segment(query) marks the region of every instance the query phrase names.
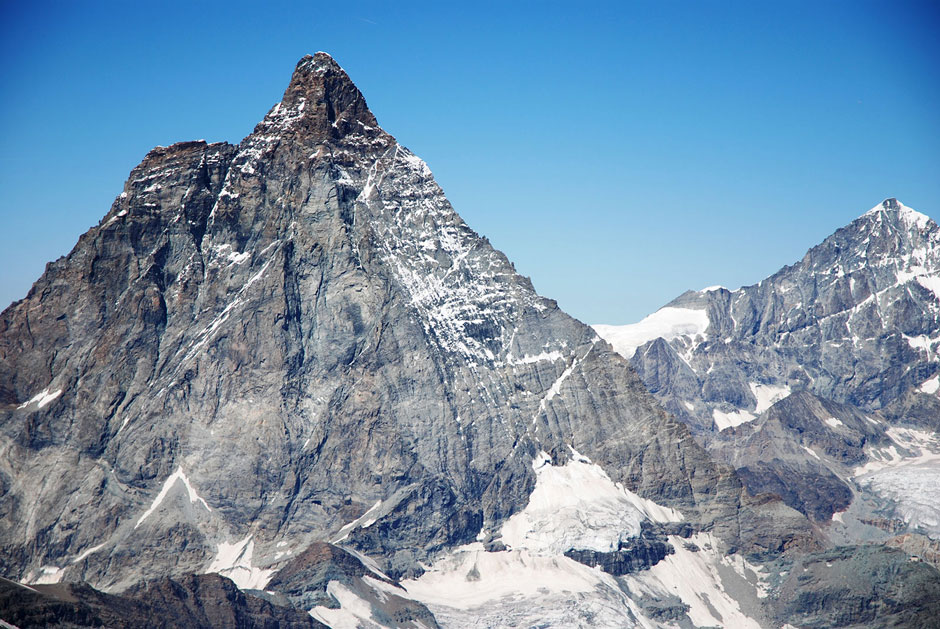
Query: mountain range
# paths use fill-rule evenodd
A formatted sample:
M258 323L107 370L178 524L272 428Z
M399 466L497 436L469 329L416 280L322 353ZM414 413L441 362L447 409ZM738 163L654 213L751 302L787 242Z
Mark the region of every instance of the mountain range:
M455 213L425 163L380 127L358 89L331 56L320 52L299 61L282 99L240 144L188 142L153 149L133 171L108 213L0 316L0 619L14 626L261 626L402 627L519 626L880 626L929 623L940 616L940 586L930 509L931 476L923 479L926 494L910 489L912 462L932 460L937 415L937 226L890 199L758 287L687 293L632 329L592 329L564 313Z

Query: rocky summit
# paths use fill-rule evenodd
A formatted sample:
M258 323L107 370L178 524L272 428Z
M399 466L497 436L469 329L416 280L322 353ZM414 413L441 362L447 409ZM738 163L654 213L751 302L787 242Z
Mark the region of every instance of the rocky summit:
M746 489L739 473L695 442L699 425L665 411L628 362L590 328L562 312L454 212L425 163L381 129L358 89L329 54L301 59L282 98L239 145L186 142L153 149L133 171L107 215L66 256L50 264L26 297L0 314L0 566L4 577L0 619L17 626L141 626L147 617L172 615L177 626L459 627L464 626L780 626L782 622L873 623L937 617L936 568L908 562L917 540L860 556L851 545L835 552L832 540L792 500ZM902 573L924 588L863 588ZM858 577L847 585L827 582L823 564ZM813 579L787 578L796 565L812 569ZM866 387L842 389L876 403ZM892 605L877 603L890 590Z
M772 493L819 524L825 535L836 543L877 542L908 549L920 559L939 565L932 550L940 539L940 330L940 228L931 218L889 198L808 251L803 259L755 285L731 291L719 286L685 293L636 325L595 327L632 364L649 389L672 415L685 423L715 458L733 465L751 494Z

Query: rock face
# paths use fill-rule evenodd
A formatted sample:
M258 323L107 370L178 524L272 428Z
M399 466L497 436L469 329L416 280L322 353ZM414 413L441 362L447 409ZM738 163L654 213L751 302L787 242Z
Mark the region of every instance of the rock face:
M757 626L769 617L760 609L761 571L747 562L821 549L822 540L806 518L774 497L749 497L732 468L714 462L684 425L666 414L625 361L588 327L564 314L454 212L425 164L381 129L347 74L323 53L300 60L283 98L238 146L192 142L154 149L134 171L112 208L67 256L50 264L26 297L0 314L0 568L9 578L35 585L83 581L125 601L152 592L169 609L178 591L203 592L207 572L229 577L255 608L290 605L334 626L421 626L529 622L558 626L669 622ZM215 617L180 616L182 624L215 624ZM218 615L245 607L227 594ZM228 591L231 582L215 576L214 591Z
M940 390L934 377L940 372L940 231L934 221L890 198L811 249L803 259L755 285L732 291L719 287L685 293L640 323L630 326L596 326L623 355L628 355L643 380L669 411L701 434L747 422L792 391L808 390L821 397L871 412L891 407L913 391L926 398ZM936 423L935 413L909 419Z
M793 564L783 583L772 597L771 605L775 612L777 622L803 627L940 627L940 588L935 569L919 562L912 562L906 553L878 546L859 549L838 548L823 554L806 557Z
M142 580L207 572L225 574L245 589L262 588L285 563L315 542L338 542L375 557L390 579L421 574L420 562L481 538L499 549L503 523L524 508L537 480L532 463L545 451L557 467L581 452L610 484L623 513L640 518L629 499L674 509L691 527L714 529L727 547L761 552L787 538L811 546L817 543L805 521L790 511L770 538L739 526L740 512L771 513L765 504L742 503L742 486L731 470L713 462L682 425L665 414L630 368L588 327L564 314L454 212L425 164L381 128L345 72L326 54L300 61L283 98L238 146L189 142L152 150L131 175L110 211L65 257L51 263L27 296L0 314L0 510L0 568L13 579L33 583L81 580L115 593Z
M141 584L120 595L105 594L82 584L38 585L29 588L0 578L0 617L22 629L37 627L107 627L122 628L155 627L168 628L186 626L195 627L293 629L326 627L305 613L293 608L275 605L239 590L229 579L215 575L202 575L173 579L166 578Z
M940 229L934 221L890 198L811 249L802 260L755 285L732 291L719 287L687 292L638 324L595 328L628 358L650 390L671 413L688 425L711 454L735 467L751 494L770 493L824 526L833 541L885 540L894 534L907 532L940 538L940 383Z

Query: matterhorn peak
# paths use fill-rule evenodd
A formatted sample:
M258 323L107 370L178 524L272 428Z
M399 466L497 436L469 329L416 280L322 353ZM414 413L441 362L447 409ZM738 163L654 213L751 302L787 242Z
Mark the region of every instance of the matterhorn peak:
M305 127L317 134L335 138L358 132L371 130L378 127L377 121L368 107L362 94L339 64L327 53L319 52L312 56L306 55L297 63L290 82L278 107L277 111L288 111L301 116L307 123Z

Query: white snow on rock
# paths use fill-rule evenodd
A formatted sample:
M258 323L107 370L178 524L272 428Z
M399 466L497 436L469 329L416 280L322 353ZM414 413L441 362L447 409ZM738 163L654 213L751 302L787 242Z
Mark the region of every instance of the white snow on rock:
M556 557L539 556L523 550L486 553L480 544L472 544L461 548L436 563L417 580L402 582L408 593L422 602L469 610L484 605L492 600L506 597L519 598L533 597L546 592L586 593L593 590L606 579L614 579L598 569L588 567L564 556Z
M34 585L54 584L59 583L64 575L64 569L54 566L42 566L40 570L39 576L28 582Z
M372 628L380 626L372 620L372 609L370 604L357 596L354 592L338 581L330 581L327 586L327 593L334 598L341 606L336 609L331 609L324 606L317 606L308 611L310 615L333 629L358 629L362 627Z
M824 421L827 425L833 428L837 428L843 426L843 422L838 419L834 417L827 417Z
M208 505L197 493L184 473L182 466L179 466L175 472L168 477L163 486L151 505L147 510L139 519L135 525L135 529L139 527L144 520L155 511L162 502L172 487L178 482L182 482L187 492L191 503L199 502L207 511L211 512L211 508Z
M658 626L642 616L641 610L620 588L615 578L599 569L586 566L564 556L549 557L533 555L526 551L485 552L480 544L472 544L458 549L435 562L419 579L402 582L410 596L428 606L442 627L468 627L493 629L511 626L548 628L637 626L652 628Z
M810 448L806 446L801 446L806 452L818 460L821 460L819 456L815 451Z
M926 394L935 394L940 388L940 376L934 376L921 384L919 388L920 391Z
M782 386L750 382L749 387L756 400L755 414L760 414L771 407L775 403L787 397L791 394L790 388L786 386Z
M89 548L84 551L74 558L70 563L78 563L82 561L92 554L99 551L105 546L107 542L102 543L97 545Z
M740 410L729 412L724 412L717 409L713 409L713 419L717 428L720 431L746 423L755 420L756 416L749 412L744 410Z
M929 217L905 205L895 199L900 207L898 215L901 220L905 225L909 229L915 228L919 230L923 230L927 228L930 221ZM869 216L878 214L885 211L883 203L876 206L862 216Z
M896 516L908 523L911 527L922 529L927 535L940 540L940 438L937 434L915 429L892 427L886 433L895 443L887 448L865 450L871 460L854 471L858 484L867 487L876 494L892 502Z
M695 626L733 627L741 629L760 629L759 623L744 613L739 604L725 590L719 570L719 565L726 565L735 569L742 578L753 581L752 585L755 589L755 598L765 593L760 574L740 557L721 557L710 534L699 533L687 540L672 536L668 539L676 551L648 570L621 577L627 583L631 592L658 597L670 594L678 596L689 608L688 614ZM699 547L699 551L692 551L685 545L690 542Z
M501 530L502 540L510 549L525 549L535 554L546 555L563 555L568 549L591 550L604 553L617 550L620 541L637 536L640 532L640 522L644 517L658 521L679 521L683 516L676 511L645 500L612 481L602 468L574 451L574 458L559 466L552 465L549 455L543 452L533 461L536 477L536 485L525 508L505 522Z
M405 289L427 335L445 354L458 356L465 365L491 364L501 361L499 339L509 331L507 323L514 320L522 307L543 309L542 300L529 288L522 286L513 280L514 274L500 254L488 246L482 246L478 237L453 210L426 164L404 147L395 144L375 163L364 181L356 182L362 188L356 202L365 206L363 216L369 217L380 255L391 266L399 283ZM486 326L495 334L491 339L481 338L467 332L468 328ZM560 348L545 347L549 355ZM472 283L465 280L468 274L476 278Z
M33 403L37 403L39 409L44 407L56 399L61 395L62 391L61 389L51 392L50 393L47 388L16 408L20 409L24 408Z
M940 300L940 276L932 275L934 276L918 276L917 279L918 284L930 291Z
M736 581L735 592L742 592L751 606L755 608L767 593L766 576L738 555L722 556L709 534L698 534L689 540L673 537L668 538L677 552L648 570L616 578L598 568L591 568L564 556L537 555L527 550L485 552L481 544L472 544L459 548L438 560L419 578L402 582L411 597L425 603L444 627L639 627L652 628L665 626L645 616L633 598L648 595L660 598L676 595L690 608L689 615L697 626L757 628L759 624L742 610L742 605L726 593L725 583L729 578ZM684 545L693 542L701 549L693 552Z
M345 540L356 527L367 528L373 524L377 518L377 513L383 502L379 500L361 516L343 526L337 534L337 536L331 543L335 544Z
M512 354L507 355L506 359L507 363L514 365L529 364L547 361L553 362L559 360L564 359L564 355L559 351L555 350L550 352L542 352L536 355L525 355L520 358L513 357Z
M862 477L868 474L890 468L918 465L927 465L940 464L940 438L937 434L915 429L896 427L890 427L886 432L894 443L887 447L876 448L869 446L865 451L870 460L863 465L856 468L853 472L853 477Z
M253 566L253 560L254 542L250 534L242 540L234 543L219 542L216 556L206 570L207 573L217 573L230 579L241 589L263 589L266 585L275 571L271 569L263 569Z
M689 336L704 335L709 325L708 313L704 310L673 307L664 307L637 323L619 326L599 324L592 327L603 339L610 343L614 350L628 359L633 356L637 348L648 342L657 338L663 338L668 341L681 336Z

